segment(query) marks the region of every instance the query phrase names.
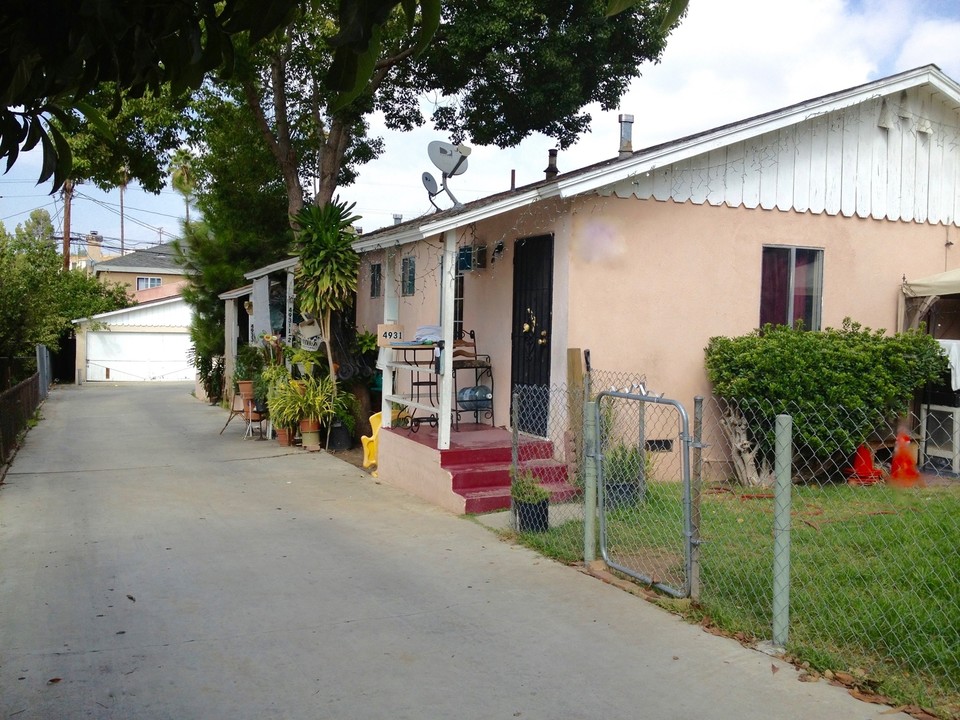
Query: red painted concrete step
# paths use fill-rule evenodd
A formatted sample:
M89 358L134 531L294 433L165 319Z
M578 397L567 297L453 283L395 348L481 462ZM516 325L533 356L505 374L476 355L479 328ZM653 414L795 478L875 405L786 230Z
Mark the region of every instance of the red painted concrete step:
M447 467L452 475L452 490L466 498L466 512L471 513L489 512L509 508L510 504L510 472L511 464L507 463L473 463ZM566 465L554 460L541 460L530 460L522 464L524 468L532 472L542 486L549 491L553 502L563 502L579 495L581 491L568 481Z

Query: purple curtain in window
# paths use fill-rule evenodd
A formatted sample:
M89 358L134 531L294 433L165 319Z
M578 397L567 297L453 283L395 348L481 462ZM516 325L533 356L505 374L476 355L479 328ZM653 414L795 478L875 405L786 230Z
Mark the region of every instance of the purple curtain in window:
M760 328L766 324L783 325L788 323L789 269L790 250L786 248L764 248L762 262Z

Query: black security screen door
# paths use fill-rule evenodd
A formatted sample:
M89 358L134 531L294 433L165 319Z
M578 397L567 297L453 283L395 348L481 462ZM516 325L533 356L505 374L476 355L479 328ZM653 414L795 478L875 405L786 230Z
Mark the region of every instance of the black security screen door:
M547 435L550 379L550 362L552 338L552 299L553 235L545 235L517 240L514 254L511 388L523 394L518 420L519 430L540 436Z

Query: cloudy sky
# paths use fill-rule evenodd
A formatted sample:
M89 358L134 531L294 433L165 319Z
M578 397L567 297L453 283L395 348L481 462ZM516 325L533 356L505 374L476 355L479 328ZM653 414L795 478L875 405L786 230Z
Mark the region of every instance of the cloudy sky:
M573 147L561 152L557 163L562 172L616 156L619 138L618 112L634 114L633 144L636 150L933 62L952 78L960 82L960 4L955 0L808 0L802 3L785 0L691 0L687 17L672 35L660 64L645 66L616 111L606 112L588 107L593 117L592 131ZM371 129L385 138L386 150L380 160L362 167L357 184L340 190L341 197L356 204L364 232L391 224L395 213L407 220L433 211L420 180L424 170L439 175L426 156L428 142L449 138L426 127L410 133L388 132L375 117ZM450 180L450 189L462 203L509 188L511 171L515 169L518 186L542 179L552 139L534 135L512 150L473 147L467 173ZM130 245L151 244L177 236L184 211L182 199L170 190L159 196L127 191L125 233ZM0 219L9 230L24 220L31 209L44 206L59 223L63 204L33 185L38 169L31 158L0 178ZM107 238L119 238L119 195L83 186L73 208L74 232L96 230ZM443 209L451 204L442 194L435 200Z

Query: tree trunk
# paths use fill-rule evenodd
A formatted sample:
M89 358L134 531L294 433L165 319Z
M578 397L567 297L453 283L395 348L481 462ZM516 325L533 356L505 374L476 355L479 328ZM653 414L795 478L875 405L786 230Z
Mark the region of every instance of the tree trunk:
M749 487L771 487L774 483L774 477L773 470L766 459L761 458L758 465L757 457L759 448L750 440L748 422L739 410L733 407L728 407L720 419L720 424L726 436L730 446L731 458L738 481L743 485Z

